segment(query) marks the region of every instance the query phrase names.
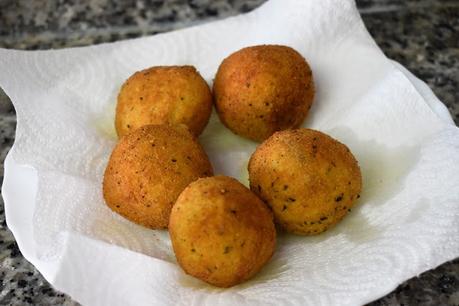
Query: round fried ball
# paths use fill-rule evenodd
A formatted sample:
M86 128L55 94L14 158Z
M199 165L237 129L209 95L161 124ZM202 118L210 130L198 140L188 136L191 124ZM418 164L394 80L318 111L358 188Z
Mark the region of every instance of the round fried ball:
M278 45L262 45L242 49L232 54L223 61L219 68L215 78L213 90L217 111L222 122L236 134L257 141L261 141L267 138L276 131L299 127L307 115L313 101L314 93L314 87L311 69L305 59L296 51L290 47Z
M213 170L206 154L195 138L185 126L146 125L121 138L112 153L105 172L103 183L103 193L106 203L113 211L138 224L155 229L167 228L171 209L178 196L189 183L201 177L212 175Z
M326 134L310 129L297 129L277 132L259 146L250 159L248 168L249 172L250 188L256 193L272 208L276 222L284 229L289 232L305 235L313 235L323 232L341 220L354 205L362 189L362 177L357 161L346 146Z
M203 131L210 117L212 106L212 96L208 85L193 66L159 66L136 72L122 86L118 98L115 123L117 133L120 137L144 125L151 124L186 124L196 137Z
M171 212L169 231L174 251L178 262L185 272L210 284L221 287L229 287L240 283L250 278L260 270L272 256L275 246L276 233L272 214L268 207L251 191L233 178L222 176L217 176L197 180L189 185L180 195Z

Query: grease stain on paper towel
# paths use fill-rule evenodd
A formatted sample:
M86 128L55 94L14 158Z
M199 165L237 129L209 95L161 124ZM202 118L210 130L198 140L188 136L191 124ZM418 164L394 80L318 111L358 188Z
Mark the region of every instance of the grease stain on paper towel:
M363 182L361 197L354 207L351 213L340 223L336 226L336 230L329 231L335 234L344 233L349 240L356 242L362 242L370 240L383 233L383 227L371 223L363 213L361 209L365 206L378 206L386 203L402 191L405 187L405 180L407 176L420 159L420 155L419 148L415 146L400 146L391 148L381 144L373 140L369 141L358 141L358 137L349 129L345 128L336 128L329 132L349 147L359 163L361 169Z
M386 202L402 191L405 185L404 181L411 169L416 165L419 160L419 148L407 146L402 146L395 148L388 148L372 141L364 144L357 154L360 162L364 181L364 184L361 201L364 202L371 201L375 205L379 205Z
M210 118L208 123L204 131L200 137L200 141L208 150L213 151L217 150L221 151L232 150L246 150L256 146L256 143L250 140L244 138L235 134L220 122L217 112L213 111Z
M248 188L250 188L249 176L248 167L248 159L242 166L240 171L241 171L239 179L241 183L245 185Z
M112 140L117 140L117 135L114 122L115 121L116 103L109 103L105 108L103 112L94 118L93 123L98 134L105 138Z
M267 282L273 279L277 278L283 273L289 270L286 258L276 258L276 252L273 258L264 266L262 270L249 280L234 287L238 290L243 290L243 289L252 287L254 284L259 283ZM217 288L191 276L187 275L182 271L179 272L181 273L178 277L178 283L184 287L191 288L197 290L203 290L224 291L228 289Z
M200 142L206 151L213 166L215 175L219 175L221 174L231 176L236 178L248 187L248 175L246 172L247 162L257 145L257 143L239 136L235 134L221 123L216 112L214 111L205 130L199 138Z
M210 290L215 289L213 290L218 290L217 288L210 285L198 279L184 273L186 272L182 271L180 267L178 267L179 271L178 273L180 273L177 278L178 282L179 285L186 288L190 288L196 290L200 290L205 289Z
M256 283L260 283L267 282L271 280L279 278L280 275L289 270L288 261L287 259L276 255L280 255L278 253L274 253L273 258L263 267L261 271L252 278L246 282L238 286L238 289L242 289L251 287Z

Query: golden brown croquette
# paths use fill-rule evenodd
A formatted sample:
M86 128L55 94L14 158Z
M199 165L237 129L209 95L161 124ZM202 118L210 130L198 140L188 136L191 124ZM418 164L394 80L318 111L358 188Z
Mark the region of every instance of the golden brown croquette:
M236 134L257 141L261 141L267 138L275 132L281 130L299 127L307 115L312 103L314 95L314 87L311 69L305 59L296 51L290 47L278 45L263 45L244 48L232 54L222 62L216 75L213 87L213 93L217 111L222 122Z
M169 230L174 251L178 262L185 272L210 284L221 287L229 287L240 283L252 277L263 267L272 256L275 246L276 234L271 211L257 196L235 179L223 176L217 176L197 180L189 185L180 195L172 210L170 219Z
M248 168L249 172L250 188L256 193L272 208L276 222L284 229L289 232L305 235L313 235L323 232L341 220L354 205L362 189L362 179L358 163L348 148L343 144L321 132L309 129L298 129L277 132L259 146L251 157Z
M212 106L212 96L209 87L205 81L193 66L157 66L134 73L123 85L118 96L115 122L116 130L119 137L124 135L144 125L151 124L186 124L196 137L203 131L210 117Z
M199 178L212 175L212 167L205 152L195 138L184 125L171 126L165 125L146 125L121 138L112 153L105 172L103 184L103 194L107 205L114 211L134 222L154 229L167 228L171 209L178 196L188 184Z

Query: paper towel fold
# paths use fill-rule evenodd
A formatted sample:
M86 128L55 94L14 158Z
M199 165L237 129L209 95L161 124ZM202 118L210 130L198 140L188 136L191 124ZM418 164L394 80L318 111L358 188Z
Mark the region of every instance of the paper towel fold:
M13 230L22 251L54 286L86 305L277 305L284 303L295 305L354 305L371 301L389 292L403 281L459 255L459 132L445 113L445 108L424 85L401 67L386 58L366 31L352 0L294 1L271 0L251 13L195 27L155 36L82 48L27 52L0 49L0 85L10 97L16 109L18 120L16 141L7 161L5 183L3 187L8 224ZM305 56L312 67L317 93L311 112L303 126L325 131L348 145L355 154L362 168L364 188L358 207L337 227L317 237L280 236L274 259L253 280L231 289L216 289L185 275L175 262L167 232L150 230L136 225L111 212L104 204L101 191L102 174L115 141L113 134L113 113L117 91L124 80L135 71L154 65L192 64L210 82L223 58L240 48L257 44L283 44L291 46ZM247 181L246 164L257 144L233 135L214 116L200 139L209 155L216 171ZM18 194L21 182L27 182L23 195Z

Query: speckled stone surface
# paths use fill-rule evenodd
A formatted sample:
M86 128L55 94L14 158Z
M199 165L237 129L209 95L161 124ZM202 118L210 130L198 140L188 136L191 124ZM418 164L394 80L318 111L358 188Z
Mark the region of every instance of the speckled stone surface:
M44 0L26 1L0 0L0 47L23 49L42 49L89 45L162 32L183 27L248 11L262 4L265 0L171 0L167 1L153 0L122 1L108 0L72 0L52 1ZM435 93L448 107L456 123L459 124L459 0L358 0L357 4L367 27L387 56L398 61L427 83ZM78 305L71 298L52 289L36 269L23 258L11 233L6 226L3 203L0 198L0 305ZM406 282L387 296L367 305L376 306L388 305L392 306L413 305L435 306L440 305L459 306L459 258ZM16 119L14 110L8 98L0 90L0 175L3 182L3 161L14 140Z

